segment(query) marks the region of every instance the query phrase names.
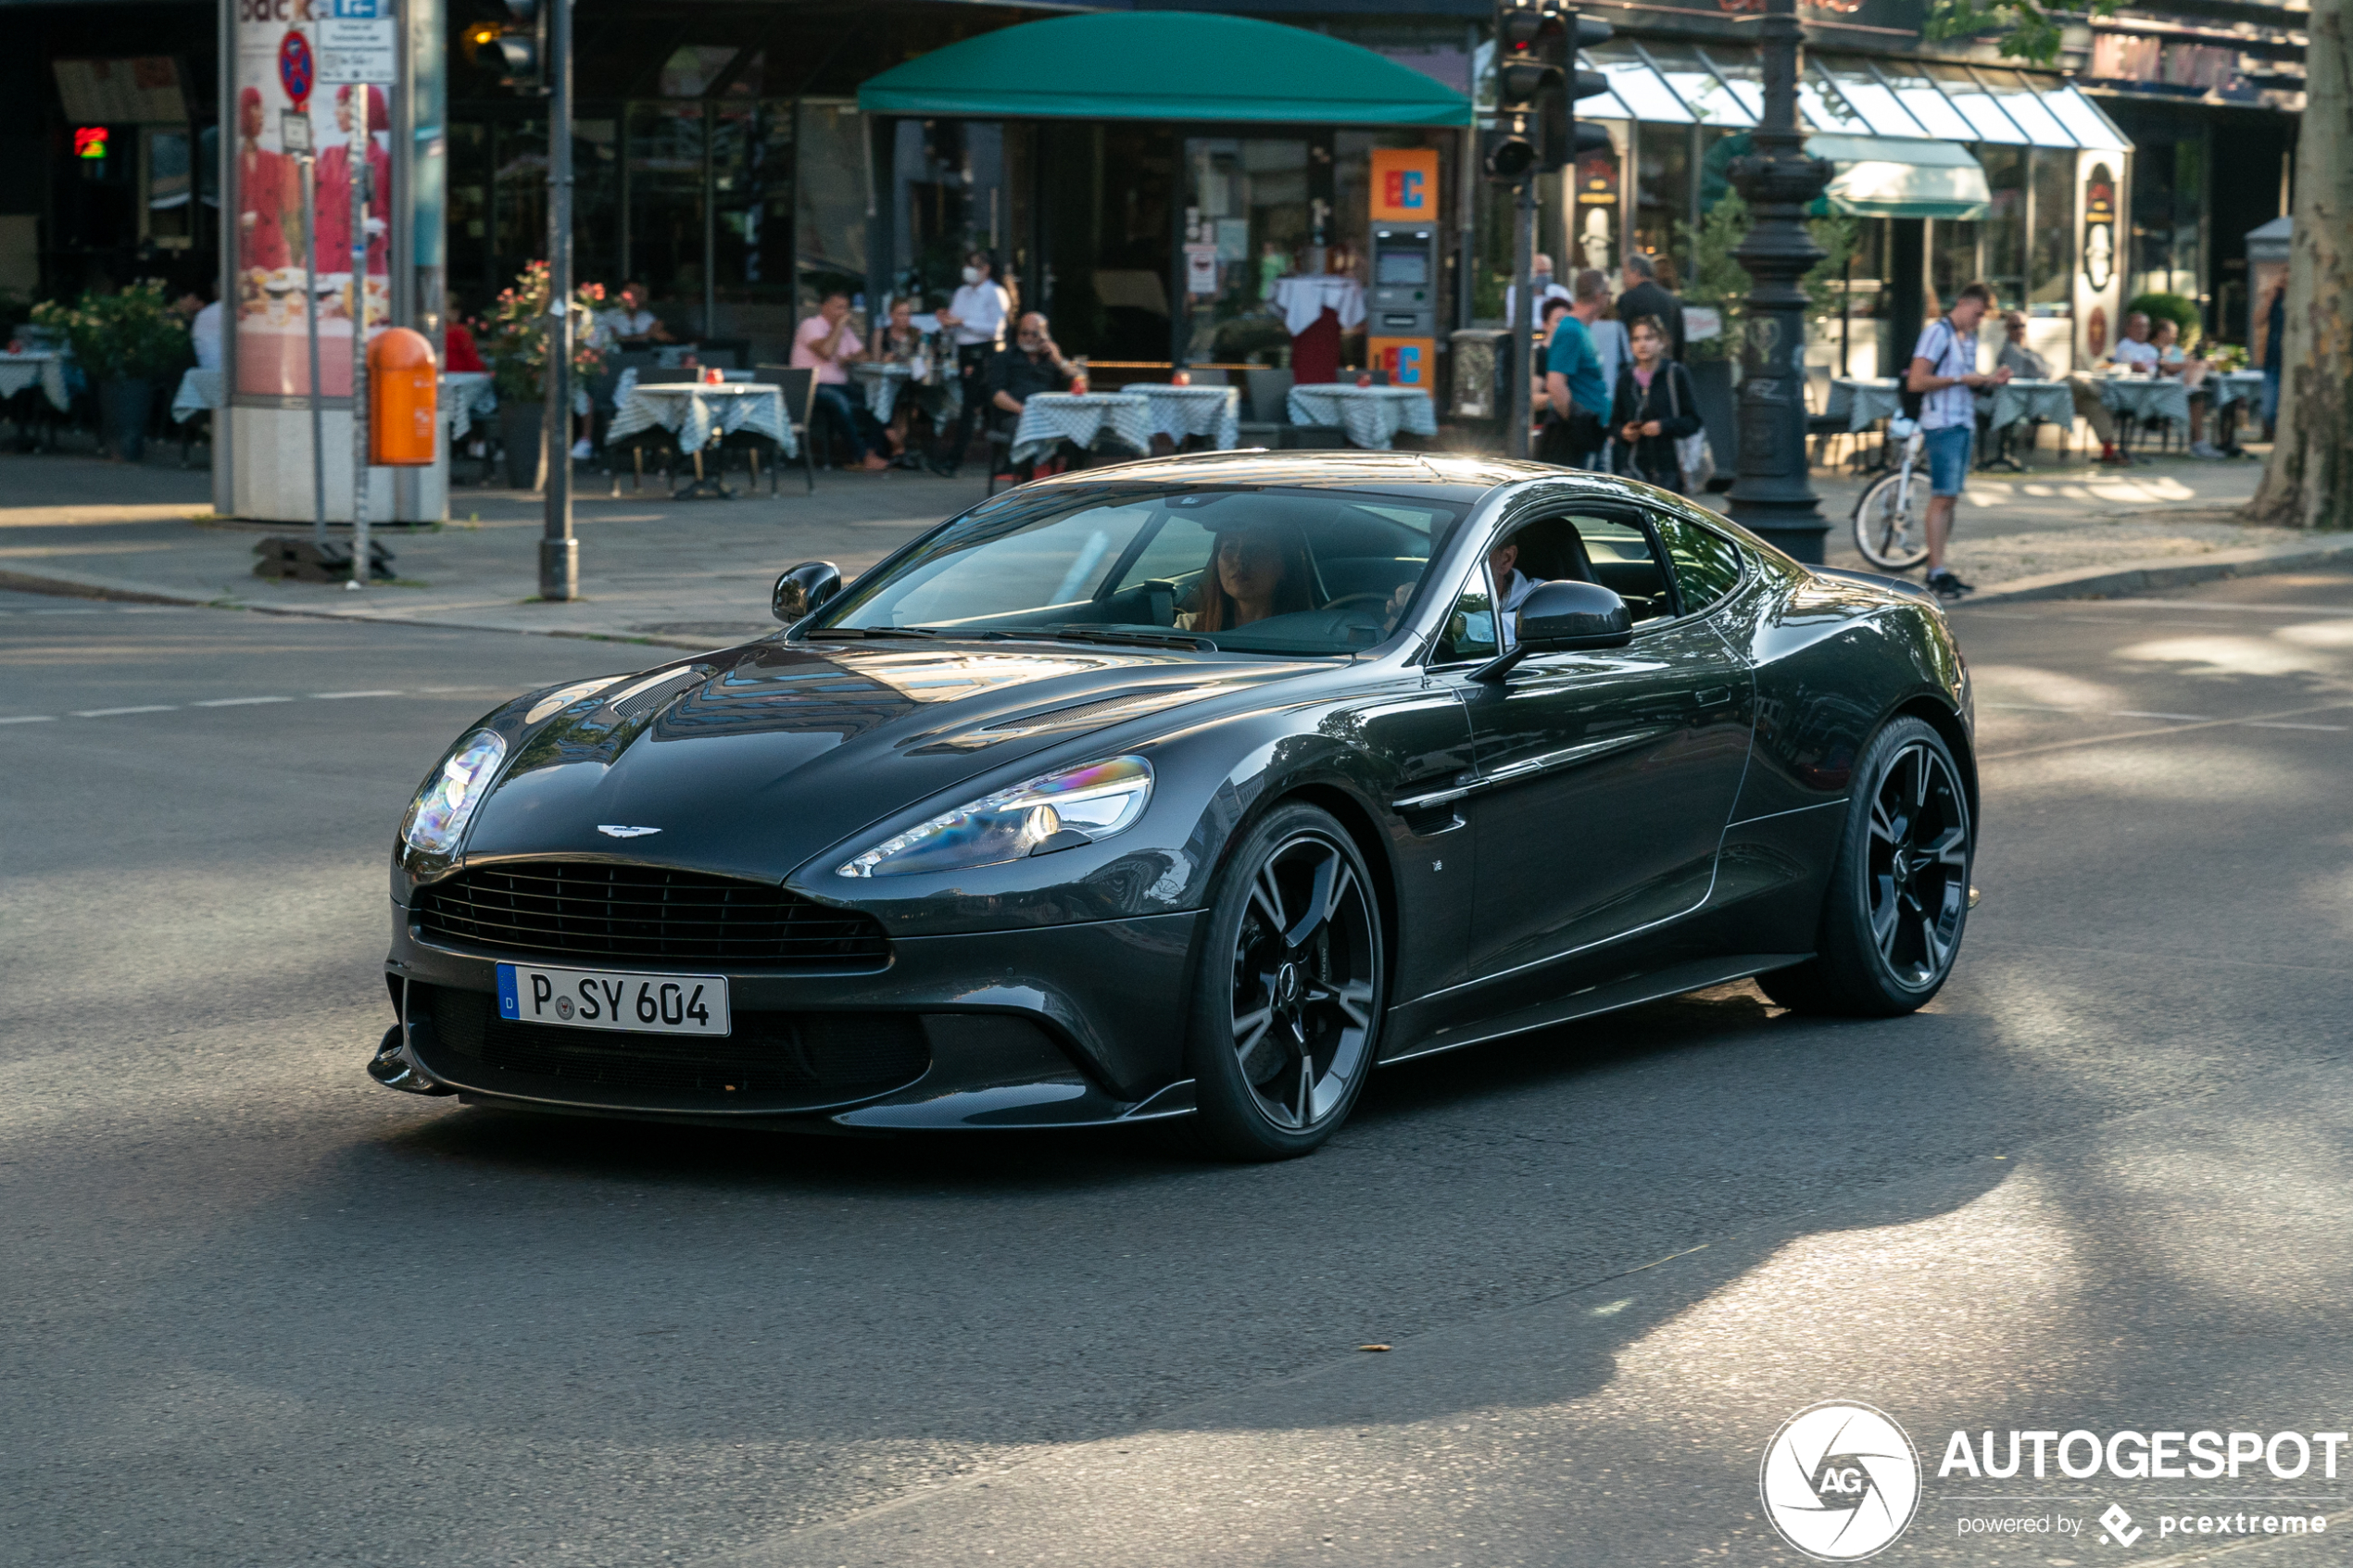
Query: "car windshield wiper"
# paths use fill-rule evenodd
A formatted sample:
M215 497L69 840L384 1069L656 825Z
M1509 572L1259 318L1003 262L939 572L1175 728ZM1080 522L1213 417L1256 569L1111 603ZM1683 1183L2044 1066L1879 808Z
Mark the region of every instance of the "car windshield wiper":
M1217 643L1207 637L1178 631L1153 632L1123 630L1074 623L1060 623L1049 626L993 631L983 634L991 640L1027 640L1041 639L1184 648L1195 651L1217 651Z
M931 637L937 634L929 629L916 627L874 628L843 626L814 629L803 633L804 638L814 637L847 637L857 638L878 637Z

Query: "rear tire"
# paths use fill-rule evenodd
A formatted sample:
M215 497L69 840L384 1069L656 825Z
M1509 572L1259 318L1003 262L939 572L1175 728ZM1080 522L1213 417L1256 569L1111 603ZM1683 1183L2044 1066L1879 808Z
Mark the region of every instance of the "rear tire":
M1921 720L1906 717L1890 722L1866 747L1856 766L1851 800L1825 900L1815 959L1805 964L1758 976L1758 985L1772 1001L1794 1010L1852 1016L1896 1016L1916 1010L1937 994L1956 960L1967 917L1975 829L1958 768L1942 735Z
M1386 956L1375 891L1365 862L1340 823L1321 809L1296 803L1279 806L1248 834L1228 862L1208 922L1192 1000L1188 1058L1200 1108L1188 1131L1196 1148L1220 1158L1252 1161L1295 1158L1319 1148L1351 1113L1377 1056L1386 982Z

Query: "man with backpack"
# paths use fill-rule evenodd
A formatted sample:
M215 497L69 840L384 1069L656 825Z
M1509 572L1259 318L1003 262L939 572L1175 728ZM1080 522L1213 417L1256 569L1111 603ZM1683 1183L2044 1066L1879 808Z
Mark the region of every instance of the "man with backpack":
M1925 520L1928 552L1927 585L1942 599L1957 599L1973 589L1943 563L1954 511L1970 466L1975 433L1975 393L2010 381L2007 369L1987 375L1977 370L1977 327L1994 302L1992 288L1980 281L1962 287L1945 315L1923 331L1909 365L1904 391L1905 413L1920 423L1930 470L1930 498Z

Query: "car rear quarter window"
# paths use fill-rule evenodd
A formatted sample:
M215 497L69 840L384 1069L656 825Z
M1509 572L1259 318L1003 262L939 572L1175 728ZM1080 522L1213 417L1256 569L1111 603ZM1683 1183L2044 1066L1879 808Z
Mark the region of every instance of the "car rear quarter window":
M1662 514L1655 520L1658 534L1667 550L1685 615L1707 609L1738 585L1743 574L1743 558L1737 546L1722 537L1680 518Z

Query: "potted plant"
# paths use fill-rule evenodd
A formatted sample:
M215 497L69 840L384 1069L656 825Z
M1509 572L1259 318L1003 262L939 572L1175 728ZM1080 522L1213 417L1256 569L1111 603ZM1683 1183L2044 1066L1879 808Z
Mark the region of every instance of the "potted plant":
M503 291L473 329L479 348L491 371L499 405L499 428L510 485L535 489L544 482L543 441L547 308L550 292L547 263L535 260L525 267L513 285ZM602 285L587 284L574 290L571 306L573 320L573 376L578 386L601 370L604 354L595 340L594 320L605 299Z
M177 373L194 360L187 321L172 309L163 281L150 278L111 295L87 291L74 304L48 300L32 306L31 320L64 334L79 365L97 385L101 439L117 461L139 461L158 383Z

